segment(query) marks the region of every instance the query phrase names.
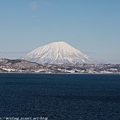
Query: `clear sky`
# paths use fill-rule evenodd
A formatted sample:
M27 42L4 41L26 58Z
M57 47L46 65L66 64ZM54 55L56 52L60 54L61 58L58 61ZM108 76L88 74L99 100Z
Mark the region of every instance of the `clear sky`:
M0 58L4 57L5 58L12 58L16 59L22 56L28 52L40 46L42 46L52 42L59 41L64 41L91 57L98 60L98 61L110 63L120 63L120 0L0 0Z

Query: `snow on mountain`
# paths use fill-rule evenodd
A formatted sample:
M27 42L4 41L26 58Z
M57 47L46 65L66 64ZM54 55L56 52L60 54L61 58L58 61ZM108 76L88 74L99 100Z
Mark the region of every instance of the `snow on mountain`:
M54 42L52 43L51 43L47 45L40 47L34 50L26 55L22 57L22 59L27 60L33 62L35 62L43 64L47 63L48 64L74 64L89 63L87 64L96 63L93 60L86 55L64 42Z

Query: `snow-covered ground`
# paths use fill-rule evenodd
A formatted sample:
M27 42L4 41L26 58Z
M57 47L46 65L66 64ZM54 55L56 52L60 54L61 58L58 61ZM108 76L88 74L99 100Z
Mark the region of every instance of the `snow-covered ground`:
M120 64L75 64L77 65L69 64L40 64L32 62L30 62L23 60L17 60L3 59L1 60L0 58L0 72L10 72L27 73L75 73L82 74L80 73L93 74L120 74Z

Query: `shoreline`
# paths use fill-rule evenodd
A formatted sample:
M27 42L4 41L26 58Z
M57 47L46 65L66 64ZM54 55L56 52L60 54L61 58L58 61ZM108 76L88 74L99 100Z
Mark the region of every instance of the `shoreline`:
M16 72L0 72L0 74L35 74L39 75L37 74L41 75L40 74L53 75L120 75L120 73L32 73L34 72L29 73L25 72L27 73L24 73L20 72L22 73Z

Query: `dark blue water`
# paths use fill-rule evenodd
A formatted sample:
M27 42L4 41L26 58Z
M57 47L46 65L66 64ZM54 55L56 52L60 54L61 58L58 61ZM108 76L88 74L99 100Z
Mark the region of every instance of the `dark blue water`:
M48 117L48 120L120 120L120 75L79 75L75 74L75 75L68 74L62 75L64 74L55 74L57 75L51 74L0 74L0 117L42 117L40 116Z

